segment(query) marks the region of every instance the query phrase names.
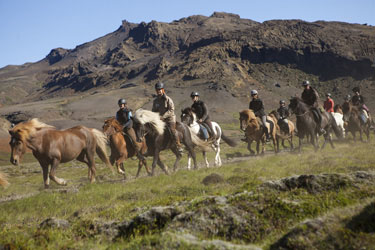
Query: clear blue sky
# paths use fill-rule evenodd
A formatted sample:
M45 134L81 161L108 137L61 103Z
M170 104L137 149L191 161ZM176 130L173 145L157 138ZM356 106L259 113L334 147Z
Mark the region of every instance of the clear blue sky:
M168 22L192 15L202 15L209 16L215 11L220 11L237 14L244 18L250 19L260 22L275 19L301 19L307 21L315 21L319 20L334 21L375 25L375 0L242 0L143 0L139 1L117 0L0 0L0 68L9 64L18 65L28 62L35 62L42 59L54 48L60 47L68 49L72 49L83 43L91 41L114 31L120 26L123 19L135 23L155 21Z

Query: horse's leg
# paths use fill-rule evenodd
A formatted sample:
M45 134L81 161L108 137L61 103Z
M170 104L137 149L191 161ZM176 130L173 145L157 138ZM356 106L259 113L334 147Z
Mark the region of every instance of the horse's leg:
M165 174L169 175L168 169L166 165L159 159L161 158L159 158L157 163L161 169L165 172Z
M272 136L273 145L275 154L278 153L279 148L278 150L278 144L276 147L276 136Z
M301 137L299 137L299 147L298 150L300 154L301 152L302 145L303 141L303 138Z
M42 168L43 174L44 186L45 188L49 188L50 183L49 174L49 164L43 163L40 162L40 164Z
M142 166L144 166L148 175L151 176L151 173L147 165L147 163L146 159L139 159L138 172L137 170L136 178L138 178L140 173L140 169L141 171Z
M330 144L333 149L335 148L334 143L333 145L332 135L333 134L329 133L329 140Z
M197 166L196 154L193 148L189 148L191 149L188 148L189 151L189 155L191 155L193 159L194 165L194 169L195 169L199 168ZM182 155L180 154L179 154L180 156ZM180 158L181 160L181 157Z
M252 141L249 140L248 143L247 148L252 156L253 155L255 154L255 150L254 152L251 148Z
M205 151L202 151L202 154L207 168L209 168L209 164L206 153Z
M60 162L58 159L54 159L51 165L51 169L49 175L50 179L54 181L58 184L61 185L66 185L67 183L64 179L56 177L55 174L56 169Z
M172 151L176 156L176 158L173 169L174 173L177 169L177 167L179 162L182 157L181 153L177 152L174 148ZM195 156L195 152L193 156L193 152L189 151L189 155L190 153L192 157L194 162L194 167L196 170L197 165L196 167L196 161L194 161Z
M291 134L288 140L291 148L290 151L293 151L294 149L293 138L293 134Z
M215 147L215 166L221 166L222 164L220 154L220 144L216 144Z
M190 152L188 153L187 168L189 171L191 168L191 157L192 159Z
M124 179L127 179L125 169L124 164L122 161L120 164L120 168L119 168L121 172L118 172L124 176Z

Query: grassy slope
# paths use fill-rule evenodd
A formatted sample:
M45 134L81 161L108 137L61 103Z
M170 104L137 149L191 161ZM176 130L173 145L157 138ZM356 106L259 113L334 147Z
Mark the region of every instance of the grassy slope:
M253 157L246 161L229 163L219 168L201 168L195 171L189 171L184 167L167 177L158 168L158 175L151 178L144 176L138 179L129 178L126 182L118 175L112 176L109 170L98 162L98 183L89 185L87 177L87 167L77 162L61 165L58 170L57 175L70 181L66 188L53 184L49 191L43 189L41 169L30 155L26 157L25 162L20 168L6 165L2 166L0 170L8 174L10 185L8 189L0 191L0 199L20 197L24 198L0 203L0 244L30 248L38 247L51 249L68 247L77 248L105 248L125 243L129 246L142 246L151 248L154 244L165 247L159 238L159 233L118 240L115 245L103 235L90 234L90 222L95 221L122 221L131 218L150 207L170 205L180 201L187 201L209 195L227 195L246 190L254 191L258 185L268 180L274 180L293 175L328 173L347 173L360 170L371 171L375 170L375 156L373 152L374 143L337 143L334 150L329 146L322 152L314 153L309 146L305 147L303 155L284 153L276 156L272 154L262 157ZM305 218L324 215L331 210L355 204L372 196L375 192L375 187L369 187L365 190L344 190L328 192L318 195L307 194L298 190L279 195L283 199L303 201L304 210L300 213L296 210L275 205L269 212L273 214L263 215L264 225L273 229L269 232L254 231L253 239L243 241L265 246L272 243ZM48 217L55 217L69 220L72 226L63 230L58 229L48 230L39 229L39 224ZM206 186L201 183L203 178L212 173L217 173L223 176L226 181L215 185ZM235 149L223 145L222 157L247 154L244 143ZM129 160L126 164L128 176L134 177L137 169L137 161ZM173 158L171 152L164 152L163 156L171 167ZM278 195L270 195L267 199L268 204L277 204ZM179 166L186 166L185 158ZM212 153L209 162L213 162ZM202 163L201 156L198 161ZM145 175L145 169L141 172Z

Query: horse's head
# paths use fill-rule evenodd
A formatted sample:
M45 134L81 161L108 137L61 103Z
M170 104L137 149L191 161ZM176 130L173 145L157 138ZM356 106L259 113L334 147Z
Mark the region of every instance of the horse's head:
M107 136L110 136L118 132L120 132L122 131L122 127L118 121L117 122L116 118L112 117L112 118L105 120L102 129L103 129L103 133Z
M146 135L146 126L143 124L136 121L133 124L133 128L135 132L136 136L137 142L142 142L144 139Z
M186 108L181 110L181 122L182 122L188 125L189 127L192 123L193 125L194 119L194 115L191 108L189 107Z
M10 162L15 165L19 165L25 152L26 152L26 143L22 136L21 137L20 132L21 131L12 129L8 131L11 136L11 139L9 143L11 148L11 153Z
M292 97L290 100L290 102L288 106L288 110L294 113L296 110L298 106L299 100L297 97Z
M240 119L240 129L244 131L246 130L248 126L252 119L256 119L256 117L253 111L251 110L244 110L238 114L240 114L239 121Z
M269 114L269 116L273 116L276 120L279 120L280 116L280 114L275 110L271 111Z

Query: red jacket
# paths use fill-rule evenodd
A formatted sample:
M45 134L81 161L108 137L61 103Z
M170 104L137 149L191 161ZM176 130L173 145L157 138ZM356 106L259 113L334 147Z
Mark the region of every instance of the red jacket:
M324 109L328 112L334 112L334 101L330 98L328 98L324 103Z

